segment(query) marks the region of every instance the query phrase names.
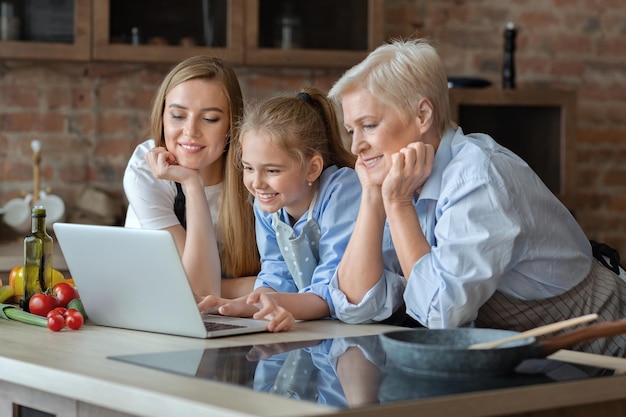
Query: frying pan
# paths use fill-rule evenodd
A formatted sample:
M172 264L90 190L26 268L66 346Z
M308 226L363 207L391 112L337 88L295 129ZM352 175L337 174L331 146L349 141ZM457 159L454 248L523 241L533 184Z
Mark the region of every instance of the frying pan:
M388 332L381 335L381 343L387 355L398 369L413 374L441 376L488 376L501 375L512 372L524 359L543 358L559 350L570 347L577 343L593 339L612 336L626 332L626 319L598 323L553 337L539 340L533 337L514 342L492 349L469 350L469 345L498 339L515 335L518 332L496 329L474 328L415 329Z
M552 378L543 374L526 374L516 373L509 375L487 376L479 378L423 375L411 374L389 368L382 373L378 394L380 403L387 403L463 393L532 385L554 382Z

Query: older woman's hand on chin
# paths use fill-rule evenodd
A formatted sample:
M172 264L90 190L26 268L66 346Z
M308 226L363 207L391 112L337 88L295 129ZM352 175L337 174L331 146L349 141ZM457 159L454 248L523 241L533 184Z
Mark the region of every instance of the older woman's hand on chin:
M355 170L360 182L363 189L376 189L380 190L380 185L374 184L371 180L368 171L363 162L362 158L359 154L355 163Z
M414 142L391 156L392 162L391 168L382 185L382 195L385 205L412 205L413 198L416 191L420 191L426 181L431 174L435 155L435 150L432 145L421 142Z

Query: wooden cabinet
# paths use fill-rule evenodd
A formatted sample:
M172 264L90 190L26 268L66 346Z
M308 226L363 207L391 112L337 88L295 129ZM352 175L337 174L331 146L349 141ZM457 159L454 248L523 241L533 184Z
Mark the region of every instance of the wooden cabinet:
M153 0L73 0L74 11L74 33L72 42L44 42L28 40L12 41L0 41L0 58L130 62L174 63L192 55L205 54L218 56L234 65L304 67L349 67L363 59L367 53L383 42L383 0L318 0L311 2L295 0ZM24 0L27 2L46 2L53 4L52 0ZM71 4L72 0L60 0Z
M98 0L94 2L93 19L93 59L105 61L150 62L174 63L193 55L205 54L217 56L233 64L243 63L244 0L178 0L174 2L167 0L132 1L122 0Z
M49 0L36 2L29 0L15 4L22 7L19 10L21 40L0 40L0 58L15 59L55 60L74 61L85 61L90 59L92 0L65 0L61 2L63 6L61 10L53 8L54 2ZM73 33L70 27L68 39L59 40L59 31L65 31L64 26L69 22L73 22ZM31 34L28 29L29 24L35 26L37 31L33 29ZM46 29L41 27L41 23L48 25ZM28 6L35 10L27 10Z
M574 183L574 151L576 128L576 92L569 91L517 89L513 90L503 90L495 88L477 89L460 89L452 88L450 92L450 106L453 120L459 124L465 133L479 132L489 134L499 143L513 151L525 160L555 195L562 199L572 195Z
M61 396L0 380L0 415L8 417L124 417L134 417L131 415L107 408L85 403ZM71 390L68 386L67 391Z
M308 2L296 0L249 0L246 4L246 37L245 60L248 65L326 67L349 67L361 61L370 51L383 42L383 0L319 0ZM294 23L292 28L289 24L290 20Z

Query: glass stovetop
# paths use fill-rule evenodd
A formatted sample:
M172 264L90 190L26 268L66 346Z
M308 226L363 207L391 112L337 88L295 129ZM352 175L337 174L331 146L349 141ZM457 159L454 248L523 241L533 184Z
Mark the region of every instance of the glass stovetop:
M546 359L529 359L522 362L513 373L501 376L453 377L439 377L410 374L396 368L386 357L378 336L365 336L298 342L282 343L130 355L109 357L112 359L196 378L237 385L258 391L331 406L344 408L403 401L461 393L508 388L527 385L555 383L572 380L612 375L613 371L577 365Z

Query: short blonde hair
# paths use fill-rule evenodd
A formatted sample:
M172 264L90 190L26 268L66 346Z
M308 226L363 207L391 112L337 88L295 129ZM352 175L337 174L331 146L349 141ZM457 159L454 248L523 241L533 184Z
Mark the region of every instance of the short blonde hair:
M423 98L429 99L433 106L434 125L441 136L452 125L449 101L447 76L443 62L434 48L425 39L414 39L410 40L396 40L380 46L369 54L364 60L347 71L334 85L329 93L329 97L341 105L342 95L357 89L365 89L383 104L395 109L408 120L414 114L419 102Z

